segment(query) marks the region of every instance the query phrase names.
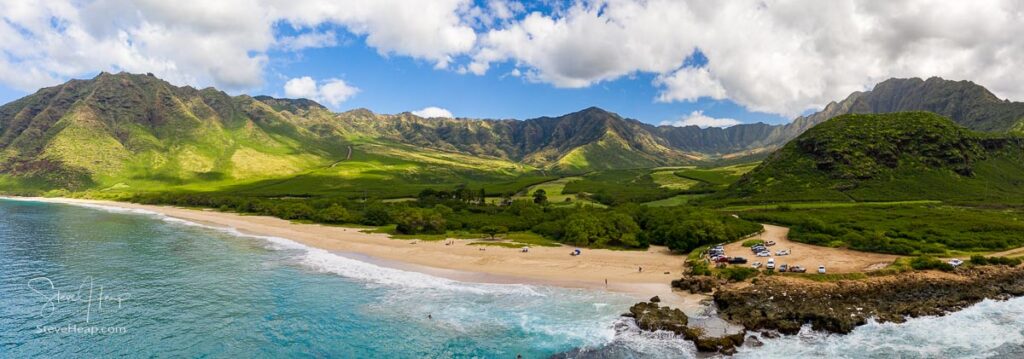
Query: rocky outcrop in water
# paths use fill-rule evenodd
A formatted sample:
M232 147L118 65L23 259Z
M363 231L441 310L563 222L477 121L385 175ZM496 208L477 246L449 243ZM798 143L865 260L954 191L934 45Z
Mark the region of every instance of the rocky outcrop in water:
M740 288L723 288L713 296L719 312L724 319L741 324L749 330L773 329L786 334L796 334L804 324L811 324L813 329L846 334L872 317L881 322L901 322L910 317L940 315L969 306L987 298L1002 299L1024 295L1024 268L998 266L965 269L952 273L928 272L916 272L890 276L832 282L814 282L797 278L775 277L762 278L752 285Z
M704 335L703 329L688 326L689 318L679 309L661 306L655 302L643 302L633 305L625 316L634 318L638 327L647 331L657 331L662 330L672 332L694 342L698 350L704 352L721 352L725 354L735 353L735 348L744 342L745 332L741 332L720 337L711 337Z

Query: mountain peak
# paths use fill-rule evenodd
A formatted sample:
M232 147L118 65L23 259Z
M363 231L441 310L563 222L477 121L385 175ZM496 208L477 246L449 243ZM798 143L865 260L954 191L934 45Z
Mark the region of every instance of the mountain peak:
M608 116L609 115L619 117L618 114L608 111L596 106L592 106L576 112L571 114L594 115Z

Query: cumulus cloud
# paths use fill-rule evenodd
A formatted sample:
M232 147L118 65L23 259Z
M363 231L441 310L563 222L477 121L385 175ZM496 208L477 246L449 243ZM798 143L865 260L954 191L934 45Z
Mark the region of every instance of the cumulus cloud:
M453 118L453 114L448 110L443 108L430 106L413 112L411 113L415 115L424 118Z
M289 79L284 85L285 95L292 98L304 98L313 100L335 107L346 101L360 91L358 88L349 85L340 79L329 79L322 81L318 84L314 79L308 76Z
M217 0L54 0L42 1L0 0L0 83L29 91L98 70L152 72L174 83L240 89L261 86L272 50L299 51L303 49L337 45L336 29L357 35L383 56L406 56L432 63L437 68L478 75L486 74L497 64L510 63L526 80L575 89L644 73L654 75L658 102L692 101L704 97L731 100L749 109L792 116L863 89L890 77L939 77L974 80L1002 97L1024 98L1024 21L1024 4L1017 0L967 1L912 0L904 1L840 0L833 1L741 0L724 2L700 0L576 0L548 3L551 11L527 13L536 7L510 0ZM290 27L296 31L281 35L280 27ZM706 62L690 58L697 51Z
M664 121L659 124L663 126L675 126L680 127L693 126L697 126L701 128L716 127L724 128L740 124L740 121L730 118L716 118L705 115L702 111L694 111L688 115L675 121Z
M305 33L294 36L286 36L278 39L277 44L283 49L291 51L298 51L309 48L321 48L334 46L338 44L336 32L332 31L327 31L323 32L313 32Z
M28 91L62 82L68 78L99 71L151 72L178 85L209 86L238 90L262 86L269 50L280 49L289 51L337 45L335 32L314 29L338 27L365 38L367 44L382 54L407 56L432 62L439 68L447 68L453 57L473 50L477 34L461 15L473 7L471 0L408 1L400 0L190 0L173 1L153 0L54 0L40 1L0 0L0 69L0 83ZM291 26L297 35L282 36L274 29L279 26Z
M848 0L842 1L794 1L752 0L721 2L658 0L596 0L576 3L564 11L552 14L532 13L513 24L484 32L472 59L478 74L492 63L510 61L527 69L526 78L560 87L584 87L644 71L658 76L654 84L661 90L658 101L691 101L698 97L728 98L752 110L793 116L805 110L821 106L890 77L939 77L974 80L1004 97L1024 98L1024 70L1024 27L1024 5L1018 1L948 2L925 0L890 2ZM708 62L682 66L694 51L700 51Z

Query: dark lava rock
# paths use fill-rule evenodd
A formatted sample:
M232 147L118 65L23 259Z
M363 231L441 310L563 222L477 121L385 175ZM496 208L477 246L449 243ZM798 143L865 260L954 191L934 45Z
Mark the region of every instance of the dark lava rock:
M634 318L641 329L650 331L663 330L671 331L677 334L683 334L687 328L688 318L681 310L667 307L661 307L656 303L646 303L642 302L636 304L629 309L630 316Z
M625 316L634 318L639 328L646 331L652 331L663 330L672 332L694 342L699 351L708 352L722 352L733 351L736 346L742 345L745 337L745 332L719 337L706 337L702 329L688 327L689 318L679 309L659 306L656 302L640 302L631 307Z
M719 280L710 276L685 276L677 280L673 280L671 283L672 287L686 290L693 294L708 293L712 292L721 285L720 284Z
M755 284L741 288L720 290L713 296L719 312L724 319L742 324L749 330L773 329L785 334L795 334L808 322L814 329L846 334L874 317L881 322L901 322L910 317L940 315L969 306L986 298L1003 298L1024 295L1024 268L1005 267L979 267L960 270L955 273L915 272L857 280L845 280L833 282L815 282L793 278L767 277Z
M760 347L764 345L764 343L756 337L754 336L747 336L746 341L750 347Z
M660 300L659 296L653 296L649 301L649 302L654 303L660 303L661 300Z

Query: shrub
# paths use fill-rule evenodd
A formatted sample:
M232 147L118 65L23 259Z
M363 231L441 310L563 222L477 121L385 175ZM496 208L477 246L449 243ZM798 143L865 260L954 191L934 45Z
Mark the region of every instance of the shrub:
M910 259L910 265L913 269L918 270L936 270L949 271L953 270L953 266L939 259L933 257L927 256L921 256Z
M712 274L711 270L706 262L698 260L690 261L690 274L698 276L708 276Z
M969 262L974 265L997 265L1018 266L1022 262L1020 258L998 257L987 257L979 255L975 255L970 258Z
M742 241L742 246L745 247L752 247L756 245L763 245L764 241L760 239L751 239L743 242Z
M736 282L743 281L756 275L759 272L755 269L747 267L729 266L730 267L723 268L719 271L720 277Z

